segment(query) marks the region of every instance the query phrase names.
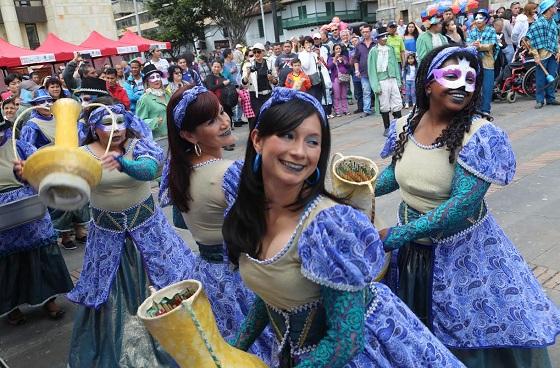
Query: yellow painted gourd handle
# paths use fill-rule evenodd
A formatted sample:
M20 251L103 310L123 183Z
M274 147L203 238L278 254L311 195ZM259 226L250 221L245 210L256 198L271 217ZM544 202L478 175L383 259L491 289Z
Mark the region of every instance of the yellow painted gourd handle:
M18 124L22 118L24 116L29 112L33 110L35 110L39 108L39 106L32 106L30 107L29 107L24 110L19 114L14 122L12 129L12 146L14 154L17 160L20 160L19 156L17 152L16 137L16 129L18 125Z
M16 137L16 129L18 124L24 115L25 116L28 112L41 108L45 108L43 107L36 106L32 106L27 108L20 113L16 119L13 125L12 130L12 146L15 157L19 160L19 156L17 152ZM117 124L116 120L116 116L110 108L106 105L98 103L92 103L87 105L90 107L102 107L106 109L109 113L111 117L112 121L112 125L108 143L107 148L106 146L105 154L107 154L109 150L111 145L114 132Z

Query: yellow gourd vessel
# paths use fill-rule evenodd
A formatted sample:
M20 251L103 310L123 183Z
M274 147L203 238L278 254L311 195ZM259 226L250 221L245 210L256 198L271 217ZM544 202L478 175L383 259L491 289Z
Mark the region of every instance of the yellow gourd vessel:
M218 330L213 312L200 282L195 280L185 280L159 290L146 299L139 308L137 314L149 331L182 368L267 368L266 364L256 356L234 348L225 341ZM171 298L178 293L182 293L186 291L192 295L181 303L178 307L162 315L151 317L147 312L154 302L167 298Z
M29 157L24 165L23 176L39 194L40 199L49 207L65 210L72 210L80 208L89 201L90 189L96 186L101 181L102 169L100 162L84 151L78 148L78 136L77 123L81 109L80 104L71 98L63 98L56 101L50 109L55 118L55 145L42 148Z
M340 153L335 153L332 158L331 165L331 173L333 194L340 198L344 198L349 204L358 209L371 219L377 229L379 230L385 227L381 220L375 214L375 188L376 182L379 172L378 166L370 159L360 156L345 156ZM389 267L391 258L391 252L386 252L385 256L384 265L380 273L374 280L379 282L385 275Z

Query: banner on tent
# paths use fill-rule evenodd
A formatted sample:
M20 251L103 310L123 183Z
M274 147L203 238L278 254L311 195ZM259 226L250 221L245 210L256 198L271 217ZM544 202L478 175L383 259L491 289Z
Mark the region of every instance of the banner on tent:
M87 49L89 50L84 50L80 51L80 54L90 54L92 58L93 57L102 57L101 50L97 49Z
M117 50L118 54L125 54L139 52L138 47L136 46L124 46L120 47L117 47Z
M20 60L22 65L36 64L48 62L55 62L55 58L54 54L42 54L38 55L34 55L20 56Z

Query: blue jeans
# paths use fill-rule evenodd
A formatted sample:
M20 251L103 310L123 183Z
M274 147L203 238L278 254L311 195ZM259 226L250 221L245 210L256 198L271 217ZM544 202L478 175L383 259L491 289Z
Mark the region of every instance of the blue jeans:
M481 94L482 92L480 107L481 112L490 114L491 108L491 104L494 85L494 69L483 69L483 78L482 89Z
M508 45L501 51L503 52L505 57L508 64L511 63L514 55L514 50L513 45Z
M536 71L536 103L542 103L546 100L547 102L551 102L556 100L555 93L556 83L550 83L550 85L545 88L547 83L545 74L539 66L537 66ZM551 75L555 77L558 69L558 64L554 56L553 56L541 61L543 65L549 73Z
M415 81L413 80L406 80L405 83L405 103L407 103L411 105L414 105L416 101L415 85Z
M368 77L361 76L361 82L363 94L363 112L371 114L372 112L371 100L372 93L371 86Z
M243 111L240 105L238 103L233 109L233 118L232 123L234 122L238 122L242 120L243 112Z

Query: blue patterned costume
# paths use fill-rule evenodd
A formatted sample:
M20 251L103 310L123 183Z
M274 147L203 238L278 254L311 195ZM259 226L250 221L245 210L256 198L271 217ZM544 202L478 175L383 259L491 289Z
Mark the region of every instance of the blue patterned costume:
M447 199L439 201L439 205L423 213L403 201L399 209L399 224L391 228L384 242L385 249L398 249L399 283L397 293L429 327L437 337L469 366L478 366L484 362L489 366L550 367L545 347L552 344L560 330L560 312L546 296L525 261L486 208L484 197L490 184L507 185L513 178L515 171L515 158L506 134L496 126L484 120L473 120L471 130L465 138L454 165L450 164L452 179L449 193L444 193ZM404 194L410 181L399 170L404 166L400 159L394 162L381 173L376 186L377 197L398 189ZM393 123L381 157L388 157L394 153L398 133L403 129L405 118ZM448 160L448 153L443 147L419 145L408 131L405 151L420 148L420 153L428 155L443 150L442 160ZM418 171L430 170L426 160L418 163ZM504 358L518 355L515 364ZM502 355L501 359L493 360L492 356Z
M49 300L58 294L68 292L72 287L72 282L61 253L56 242L56 235L49 214L45 213L43 218L0 232L0 315L7 313L23 304L37 305ZM6 130L4 135L0 139L0 205L22 199L36 194L34 189L17 181L12 170L14 158L11 143L11 130ZM19 157L24 160L35 152L35 148L27 143L17 140L16 146Z
M197 242L200 254L196 259L192 268L191 278L201 281L210 302L219 329L223 337L227 340L233 339L238 332L240 324L248 313L255 297L253 293L244 286L239 274L229 262L224 244L203 244ZM219 234L219 238L222 239L221 232L223 217L213 219L208 213L202 213L215 206L219 207L220 214L224 212L227 204L236 196L237 188L242 165L240 161L231 162L226 160L213 160L193 166L194 172L191 176L199 174L204 176L199 178L208 192L221 191L215 195L221 198L220 203L208 203L202 204L202 208L198 207L193 216L204 218L207 222L202 226L212 231L215 227ZM268 330L251 349L252 353L256 354L268 364L271 364L271 349L275 339ZM162 206L171 205L169 190L169 160L167 160L162 173L162 179L160 187L160 202ZM195 239L200 237L195 226L189 226L189 230L193 233ZM191 189L193 202L200 201L200 196ZM212 178L206 175L208 169L213 173ZM188 215L178 212L185 217ZM191 178L191 185L195 179ZM219 177L223 171L223 177ZM228 164L227 169L223 170Z
M380 367L464 367L430 332L398 298L384 285L373 281L383 265L384 254L378 234L368 218L357 210L319 196L305 210L291 238L281 251L270 259L258 260L243 253L240 258L240 272L246 284L254 290L258 296L234 344L246 350L266 326L271 324L280 343L278 351L282 367L314 368L329 367L365 368Z
M156 177L158 165L163 160L163 152L151 139L130 139L126 142L124 155L118 158L123 172L104 170L101 183L92 190L91 200L92 214L82 271L78 283L68 295L69 299L81 305L76 315L69 358L69 367L89 367L93 366L114 367L175 367L176 363L152 338L136 315L137 308L148 296L148 285L160 288L191 277L191 272L195 264L195 257L169 224L161 209L155 204L150 191L150 181ZM88 146L83 146L85 150L95 156Z

